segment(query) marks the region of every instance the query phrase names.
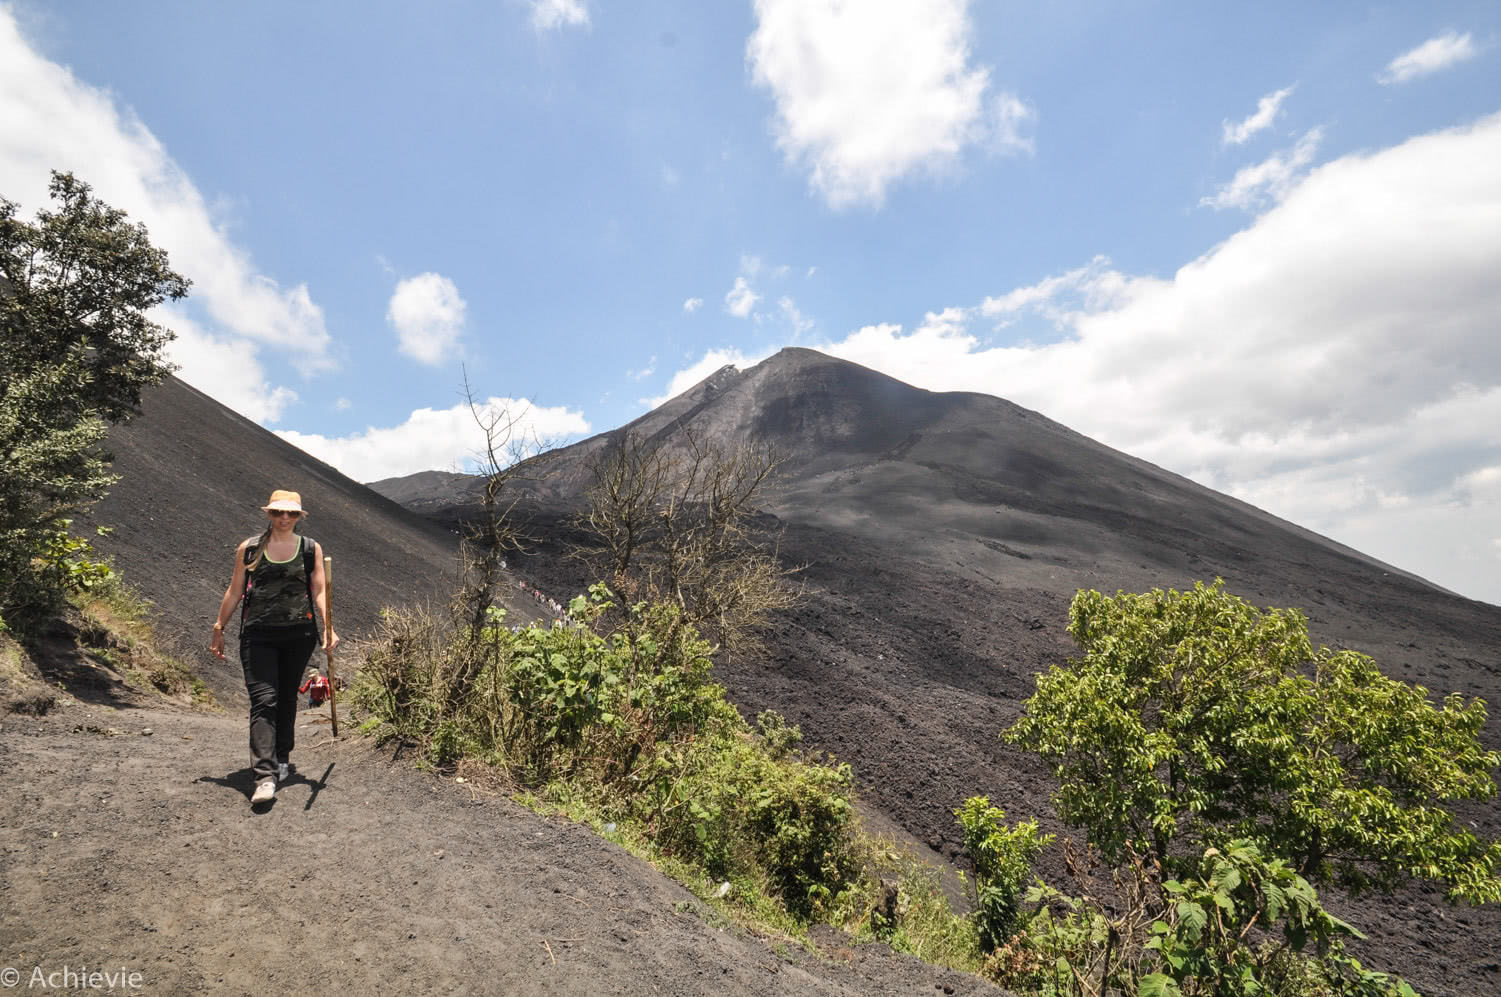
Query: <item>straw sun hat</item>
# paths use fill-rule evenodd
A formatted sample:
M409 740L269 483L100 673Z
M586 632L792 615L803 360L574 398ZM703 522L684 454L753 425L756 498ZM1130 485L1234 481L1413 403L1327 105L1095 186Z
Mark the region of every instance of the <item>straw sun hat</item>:
M269 501L262 509L269 512L275 510L299 512L304 512L299 493L292 491L278 489L272 492Z

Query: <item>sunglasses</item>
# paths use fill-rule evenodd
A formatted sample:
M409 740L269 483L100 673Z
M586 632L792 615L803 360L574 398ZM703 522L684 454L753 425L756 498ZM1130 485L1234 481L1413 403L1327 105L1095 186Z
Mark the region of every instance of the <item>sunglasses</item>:
M269 514L273 517L286 516L296 519L300 517L301 513L297 511L283 510L269 510Z

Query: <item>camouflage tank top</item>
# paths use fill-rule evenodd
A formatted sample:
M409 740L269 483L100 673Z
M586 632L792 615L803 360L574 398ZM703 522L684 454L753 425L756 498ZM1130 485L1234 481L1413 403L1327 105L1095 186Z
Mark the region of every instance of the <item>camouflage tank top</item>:
M307 575L303 553L307 539L299 534L297 550L289 560L278 562L264 554L247 580L242 629L273 627L316 626L310 588L310 579Z

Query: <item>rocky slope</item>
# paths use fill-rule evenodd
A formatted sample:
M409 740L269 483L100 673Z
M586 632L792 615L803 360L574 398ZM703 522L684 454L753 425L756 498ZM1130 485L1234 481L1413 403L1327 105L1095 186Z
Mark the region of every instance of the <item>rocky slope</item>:
M774 708L800 724L811 743L852 762L869 802L948 858L959 852L952 810L968 795L984 792L1014 816L1041 815L1054 831L1048 772L1000 743L997 734L1015 718L1037 672L1068 657L1067 606L1076 588L1144 590L1224 577L1230 590L1261 605L1302 607L1316 641L1370 652L1395 678L1495 701L1501 677L1501 608L1455 596L1415 576L1113 449L1001 399L966 393L932 393L812 351L789 349L746 371L727 368L635 422L548 455L527 469L531 526L543 542L525 568L554 591L574 590L589 581L564 554L592 459L630 432L674 448L690 432L704 439L769 441L788 459L766 506L786 527L781 549L786 562L805 565L806 598L774 621L767 656L723 662L719 672L745 713ZM1346 910L1371 936L1370 961L1406 974L1429 993L1488 993L1501 984L1501 968L1485 953L1501 949L1501 917L1494 911L1467 912L1461 926L1429 890ZM407 500L451 525L470 513L474 481L428 478ZM1501 811L1494 802L1460 809L1485 834L1501 836ZM1483 735L1489 748L1501 747L1501 725L1493 720Z

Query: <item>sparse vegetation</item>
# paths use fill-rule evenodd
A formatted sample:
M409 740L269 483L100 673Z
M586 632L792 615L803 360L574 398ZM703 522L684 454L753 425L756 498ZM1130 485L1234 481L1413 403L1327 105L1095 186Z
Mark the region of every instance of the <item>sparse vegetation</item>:
M854 817L849 769L799 753L800 731L772 712L747 726L711 679L711 649L676 600L618 606L603 583L571 604L572 626L507 628L502 610L490 607L480 634L458 633L467 614L389 613L355 689L371 728L415 739L437 765L474 757L505 771L535 806L589 821L684 881L711 907L735 910L773 934L795 934L817 918L949 967L976 971L1021 992L1064 995L1412 995L1405 981L1363 967L1344 947L1359 931L1322 908L1315 884L1391 889L1413 874L1442 880L1454 899L1489 900L1492 847L1455 828L1437 800L1485 796L1496 760L1476 746L1485 706L1452 698L1439 709L1419 690L1386 679L1364 655L1310 648L1299 613L1259 613L1215 584L1184 593L1075 597L1070 626L1082 658L1038 677L1038 692L1007 736L1054 761L1060 780L1058 809L1089 841L1083 858L1066 843L1071 892L1034 880L1031 865L1051 841L1032 820L1006 826L1004 812L979 796L955 811L973 867L970 914L955 914L924 863L860 836ZM1354 810L1378 806L1424 860L1396 854ZM454 648L486 650L483 666L473 673L453 667ZM1305 806L1314 786L1323 809Z
M783 567L777 556L777 534L760 521L754 503L781 463L781 457L769 447L752 443L729 446L703 440L684 428L672 450L660 442L629 433L604 451L592 464L587 511L579 516L576 524L595 539L574 552L628 602L673 603L688 621L717 644L731 650L749 650L756 647L755 631L771 612L792 606L798 593L788 582L796 570Z
M105 575L87 588L74 592L69 599L82 615L85 623L86 650L107 662L132 685L144 690L148 689L201 706L213 705L213 695L190 666L168 651L156 633L150 619L151 603L123 581L117 572L108 569Z

